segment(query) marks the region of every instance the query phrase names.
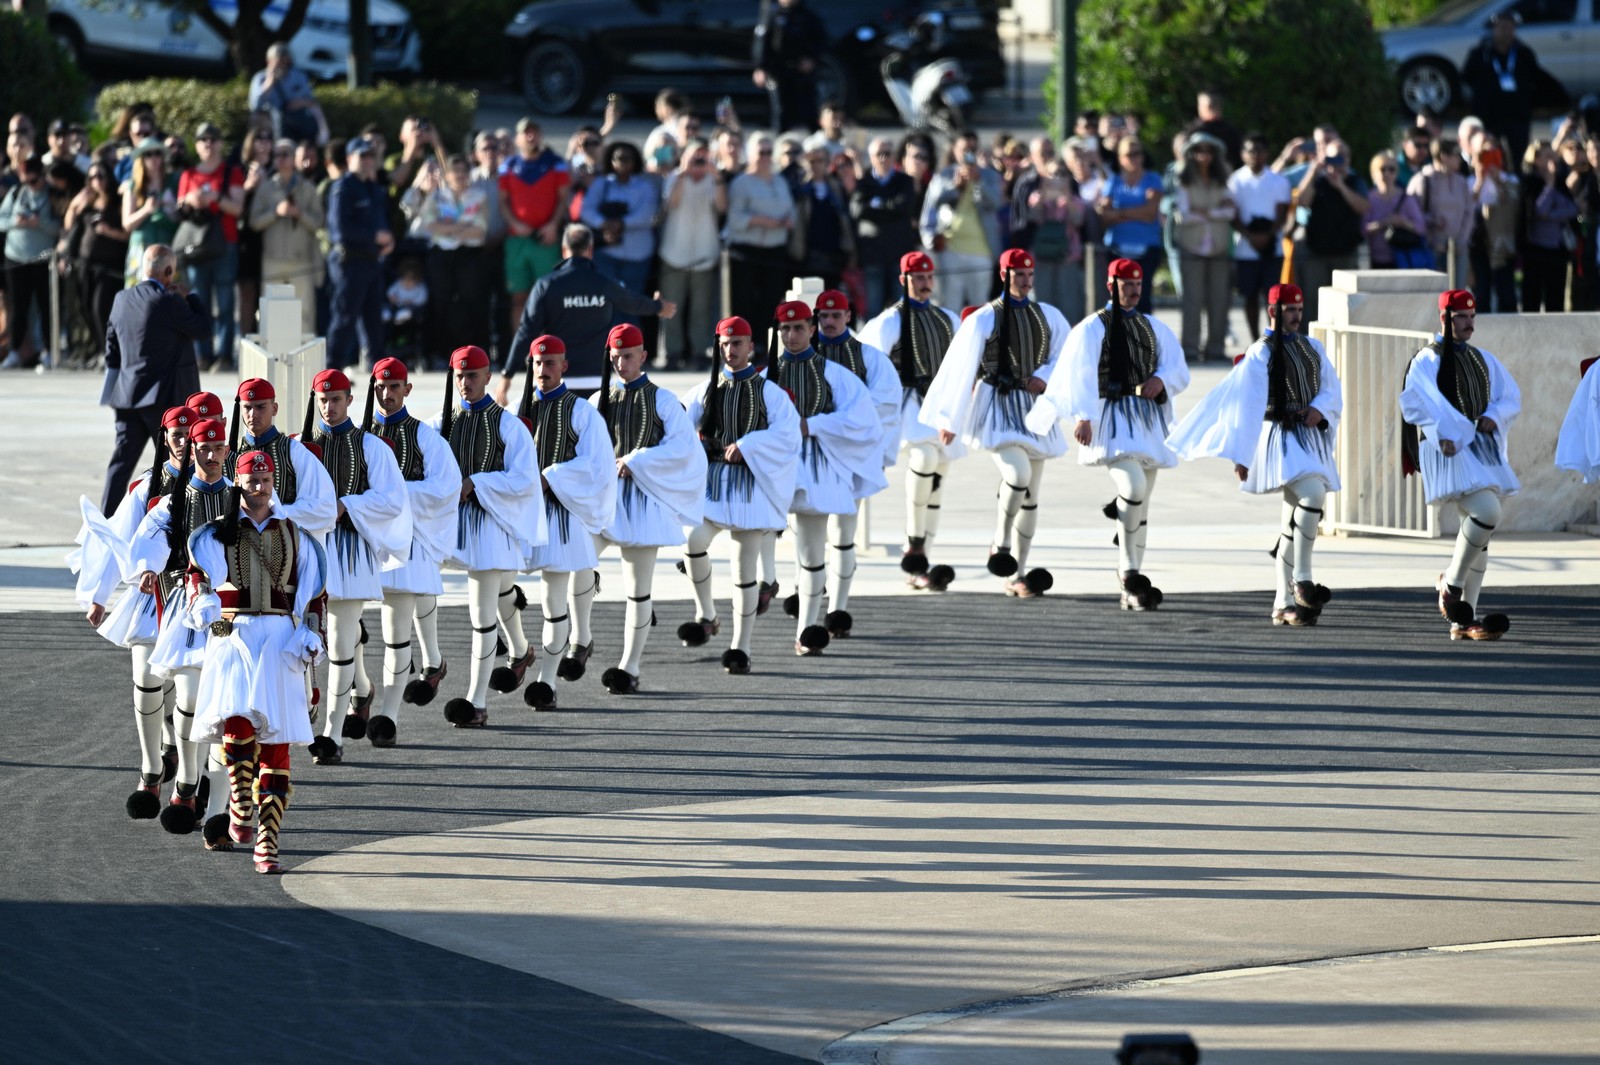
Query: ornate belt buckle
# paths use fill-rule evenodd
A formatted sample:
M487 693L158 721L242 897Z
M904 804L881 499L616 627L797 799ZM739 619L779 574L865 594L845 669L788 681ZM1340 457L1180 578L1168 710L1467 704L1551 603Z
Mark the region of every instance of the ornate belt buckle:
M234 624L231 619L223 618L213 622L210 626L210 631L212 635L223 637L227 637L233 632Z

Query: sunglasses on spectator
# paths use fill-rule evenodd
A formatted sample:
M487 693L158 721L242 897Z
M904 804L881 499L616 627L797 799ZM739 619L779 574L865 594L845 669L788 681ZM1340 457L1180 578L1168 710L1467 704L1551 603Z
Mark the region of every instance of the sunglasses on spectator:
M709 161L708 157L691 157L690 162L690 166L704 166L708 165Z
M893 158L893 152L889 150L880 150L872 152L873 158Z
M196 144L205 143L216 143L221 139L215 136L207 135L208 136L196 137Z
M580 142L582 147L587 148L592 148L600 146L602 142L599 138L586 138Z
M772 148L762 148L757 150L758 157L769 157L774 154Z
M1398 173L1398 166L1385 166L1380 168L1380 172L1385 173Z

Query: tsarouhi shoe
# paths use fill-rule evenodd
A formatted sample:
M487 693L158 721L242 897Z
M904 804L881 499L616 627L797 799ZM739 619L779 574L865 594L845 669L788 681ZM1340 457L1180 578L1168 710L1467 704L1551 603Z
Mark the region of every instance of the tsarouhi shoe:
M416 705L427 705L435 698L440 683L447 675L447 663L442 660L437 667L427 667L423 669L421 677L408 682L403 693L403 701Z
M386 715L379 714L373 716L368 723L366 737L374 748L392 748L396 745L397 729L395 722Z
M318 736L313 740L308 749L314 763L318 765L342 765L342 748L328 736Z
M749 657L745 652L735 649L728 649L721 657L721 665L729 675L743 675L750 673L751 665Z
M698 618L694 621L682 623L678 628L677 635L684 647L695 647L704 646L710 638L720 633L720 621Z
M534 660L536 652L531 643L524 656L508 665L496 667L491 673L489 684L490 688L498 692L507 693L517 690L522 684L525 673Z
M576 681L582 678L586 671L586 664L590 657L594 646L593 642L587 645L579 645L571 647L568 654L558 663L557 674L560 679L566 681Z
M535 681L526 688L523 693L525 703L537 711L545 712L557 710L556 696L552 687L547 683L540 681Z
M639 678L618 667L611 667L603 672L601 678L602 683L610 694L617 695L637 694L639 687Z

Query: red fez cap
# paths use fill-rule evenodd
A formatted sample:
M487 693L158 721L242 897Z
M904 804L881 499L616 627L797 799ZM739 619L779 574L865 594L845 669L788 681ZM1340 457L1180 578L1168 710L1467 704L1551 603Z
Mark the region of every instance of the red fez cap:
M624 323L612 327L607 336L607 347L616 350L638 346L642 346L644 342L643 334L637 326L629 323Z
M717 324L716 335L724 337L752 337L752 330L750 324L742 317L735 316L724 319Z
M190 395L185 401L185 406L190 407L204 417L211 418L221 418L223 410L220 398L213 393L201 391Z
M962 321L964 321L971 315L979 309L980 305L971 305L963 308L960 315Z
M796 300L779 304L774 313L774 320L781 322L793 322L811 318L812 310L805 302Z
M1440 310L1459 311L1475 310L1476 304L1471 291L1458 289L1444 292L1439 297L1438 306Z
M347 391L352 389L352 383L347 375L338 369L325 369L314 376L312 383L312 391L318 393L326 393L336 391Z
M226 428L221 420L213 418L204 418L196 421L190 428L190 439L196 443L226 442L227 438Z
M1034 269L1035 261L1032 255L1024 249L1012 248L1002 253L999 259L999 264L1002 269Z
M201 419L199 413L186 405L169 408L165 411L161 423L163 428L188 428Z
M275 390L270 382L261 378L251 378L241 382L236 394L238 399L247 402L275 399Z
M1107 278L1129 280L1143 280L1143 269L1137 261L1125 258L1114 259L1110 264Z
M407 380L408 374L407 368L404 362L396 358L387 357L374 364L372 372L373 379L377 381L394 381L403 382Z
M815 309L818 311L827 310L849 311L849 300L845 293L837 290L827 290L820 294L817 300Z
M929 255L921 251L913 251L902 255L900 262L900 273L904 274L923 273L931 273L935 271L935 263Z
M236 463L236 473L241 476L248 473L258 474L263 473L270 474L274 472L274 466L272 458L267 452L259 450L251 450L239 456Z
M560 338L553 335L545 334L536 338L531 342L529 354L530 358L536 354L551 354L566 355L565 342Z
M483 349L474 345L468 345L455 349L451 356L450 365L453 370L461 369L468 370L483 369L489 367L489 357Z
M1304 304L1303 292L1299 286L1291 284L1280 284L1269 287L1268 300L1269 305L1288 306L1298 306Z

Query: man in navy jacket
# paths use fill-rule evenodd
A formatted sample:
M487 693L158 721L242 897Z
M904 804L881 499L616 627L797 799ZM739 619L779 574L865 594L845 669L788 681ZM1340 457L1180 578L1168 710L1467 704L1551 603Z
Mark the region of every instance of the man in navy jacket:
M330 187L327 221L331 249L328 256L328 275L331 291L331 318L326 347L326 367L336 369L359 365L361 348L365 346L372 365L385 357L382 318L384 283L380 258L394 248L394 238L388 226L386 193L376 179L379 160L374 144L359 136L347 144L347 172Z
M196 294L182 294L173 287L177 277L176 255L170 246L156 244L144 249L140 283L116 294L107 324L105 362L108 373L102 404L115 410L115 442L104 485L102 511L109 517L121 501L149 441L160 441L160 420L165 409L183 404L187 396L199 390L199 374L193 342L207 335L212 323L208 310Z

